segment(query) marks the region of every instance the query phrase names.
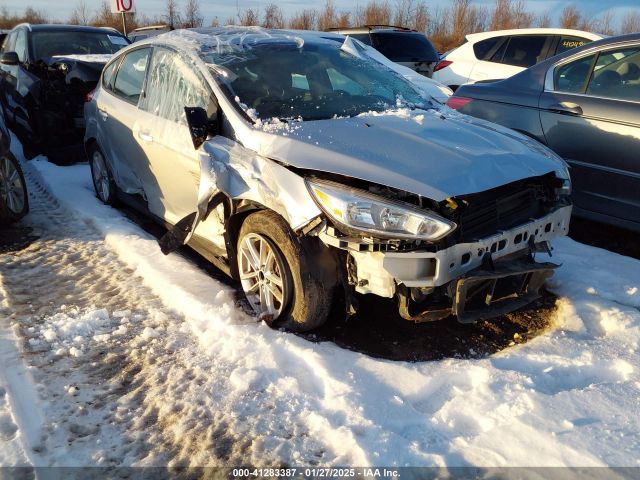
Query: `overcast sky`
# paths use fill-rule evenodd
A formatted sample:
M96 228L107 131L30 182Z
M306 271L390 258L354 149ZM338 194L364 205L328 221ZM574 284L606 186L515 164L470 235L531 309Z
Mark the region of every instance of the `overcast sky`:
M527 0L528 9L535 13L550 12L553 21L557 21L560 11L567 5L573 3L589 16L596 16L607 10L611 10L618 21L629 9L640 11L640 0ZM324 4L324 0L317 0L313 2L302 0L200 0L202 11L205 18L205 25L210 23L213 18L218 17L222 23L230 16L235 16L238 7L243 8L262 8L270 3L276 3L282 8L286 15L292 14L299 10L315 6L319 8ZM43 11L51 17L60 20L68 18L78 0L0 0L0 6L7 6L11 12L21 12L28 5ZM133 0L138 12L143 13L151 17L162 15L167 0ZM333 0L339 11L352 11L359 5L365 5L368 0ZM451 1L446 0L426 0L426 4L431 8L447 6ZM84 0L89 7L97 8L102 0ZM495 0L475 0L476 4L492 5ZM178 4L184 6L187 0L177 0ZM392 5L397 0L389 0Z

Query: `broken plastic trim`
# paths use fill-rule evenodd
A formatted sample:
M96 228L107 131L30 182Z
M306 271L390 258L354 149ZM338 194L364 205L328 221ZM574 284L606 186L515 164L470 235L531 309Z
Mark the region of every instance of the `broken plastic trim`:
M408 287L402 285L398 286L399 312L404 319L418 323L440 320L455 315L460 323L474 323L479 320L495 318L525 306L540 297L540 289L559 265L552 263L534 263L530 256L525 259L505 263L488 270L483 267L469 272L463 277L452 282L454 296L451 307L445 308L428 309L418 313L411 313L410 308L411 299ZM485 262L488 267L492 262Z

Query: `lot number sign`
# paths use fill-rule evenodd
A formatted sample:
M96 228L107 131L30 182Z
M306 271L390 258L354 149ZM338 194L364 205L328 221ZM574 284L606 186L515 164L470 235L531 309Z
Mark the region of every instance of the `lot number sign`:
M131 13L135 12L134 0L111 0L111 9L112 13Z

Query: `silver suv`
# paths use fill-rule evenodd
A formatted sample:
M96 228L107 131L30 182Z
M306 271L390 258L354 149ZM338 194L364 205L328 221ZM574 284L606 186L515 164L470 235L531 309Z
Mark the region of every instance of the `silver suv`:
M513 310L533 300L556 264L534 262L534 255L549 252L549 240L567 233L571 208L566 164L546 148L510 130L454 112L421 96L409 82L383 65L353 56L337 42L318 33L231 27L173 32L137 43L121 52L106 66L100 83L86 106L87 126L85 141L97 194L106 204L125 201L171 227L160 242L165 253L187 243L240 283L252 308L264 321L294 330L309 330L323 324L335 299L343 299L349 314L357 308L357 293L398 299L401 315L409 321L430 321L454 315L464 323Z

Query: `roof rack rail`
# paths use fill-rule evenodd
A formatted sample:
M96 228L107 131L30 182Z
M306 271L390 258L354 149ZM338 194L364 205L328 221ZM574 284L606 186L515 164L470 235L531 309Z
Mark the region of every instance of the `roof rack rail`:
M338 27L329 28L329 31L342 30L352 30L364 28L368 28L370 30L376 28L386 28L399 30L406 31L416 31L416 30L406 27L399 26L395 25L381 24L366 24L364 25L356 26L352 27L348 27L344 28Z

